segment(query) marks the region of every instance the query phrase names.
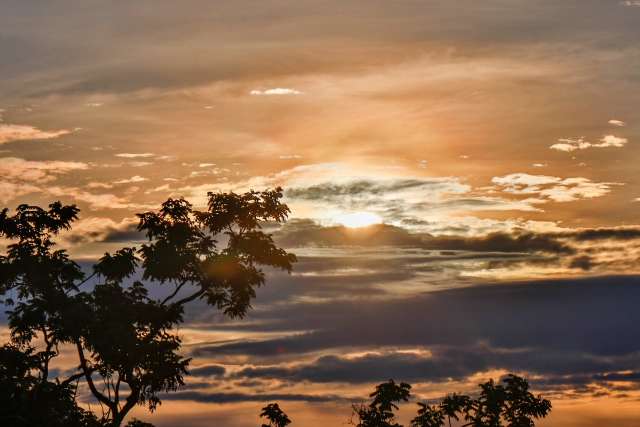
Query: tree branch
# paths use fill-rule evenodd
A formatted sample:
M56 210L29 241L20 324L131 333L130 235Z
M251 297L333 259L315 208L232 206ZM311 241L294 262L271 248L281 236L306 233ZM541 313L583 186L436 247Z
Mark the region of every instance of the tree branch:
M93 395L102 403L103 403L113 411L113 403L96 388L91 376L93 372L88 366L80 341L77 341L76 344L80 361L80 365L83 371L85 378L90 389Z
M127 396L125 405L123 406L118 415L116 422L121 423L132 408L135 406L139 399L138 392L139 394L139 389L136 387L131 387L130 385L131 389L131 393Z
M76 286L75 284L76 288L78 288L87 282L97 274L98 273L94 272L82 281L77 285Z
M161 302L161 305L164 305L170 300L177 295L177 294L183 286L187 283L188 283L188 280L184 280L183 282L178 285L174 291Z
M48 380L49 370L49 364L52 357L50 354L54 344L49 338L46 327L44 325L42 328L43 335L43 339L46 345L46 347L41 369L42 371L42 381L43 383Z
M72 375L68 378L60 383L62 385L67 385L83 377L85 374L84 372L80 372L73 375ZM89 370L91 374L92 373L97 369L93 368L90 368Z
M205 291L204 289L201 289L189 296L177 301L171 304L176 306L183 305L196 299L197 299L203 295L204 295Z

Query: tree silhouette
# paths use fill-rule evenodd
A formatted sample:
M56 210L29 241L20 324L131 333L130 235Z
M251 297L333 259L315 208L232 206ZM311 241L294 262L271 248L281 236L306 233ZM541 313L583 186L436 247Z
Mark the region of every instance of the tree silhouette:
M535 427L535 420L546 417L551 409L551 402L529 392L529 384L525 379L514 375L508 375L503 381L505 385L497 384L492 380L479 385L481 392L477 398L455 393L447 396L438 404L418 403L419 408L416 417L411 420L411 427L435 427L452 426L452 420L463 427ZM369 405L355 405L351 408L358 421L352 423L359 427L402 427L395 419L395 412L400 408L395 404L409 400L411 385L404 383L397 384L392 379L377 386L374 392L370 395L373 399Z
M96 427L102 425L93 414L77 407L74 397L74 387L67 383L58 383L45 380L41 377L31 374L35 372L42 372L40 368L43 361L43 355L36 352L31 348L19 348L10 344L0 347L0 425L18 427L39 426L66 427Z
M399 409L396 403L407 401L410 395L411 386L406 383L397 384L394 380L390 380L377 386L375 390L369 396L374 399L368 406L362 405L353 405L353 411L358 420L355 424L358 427L401 427L395 421L395 416L394 411Z
M262 418L266 418L269 422L269 424L262 424L262 427L284 427L291 423L291 421L287 415L281 409L277 403L271 403L262 409L260 416Z
M0 255L0 294L8 308L11 345L3 347L2 356L9 366L1 373L17 385L9 393L0 413L4 420L32 416L28 411L29 404L44 405L42 399L54 392L60 404L70 404L80 419L87 414L74 403L78 381L83 380L102 408L101 425L119 426L134 406L143 405L152 411L160 404L160 393L174 391L181 387L190 361L179 354L181 342L174 329L183 322L184 306L192 301L201 300L230 317L244 317L255 295L255 288L264 284L263 266L291 271L295 256L276 246L270 235L260 229L264 221L284 222L289 214L289 208L281 202L282 188L262 192L234 193L208 193L207 211L197 211L185 199L168 199L158 211L139 214L138 230L145 234L148 241L139 248L124 248L112 254L107 253L94 265L92 275L86 276L65 250L55 250L54 238L60 231L70 229L80 210L55 202L46 210L36 206L20 205L12 216L6 208L0 214L0 236L12 241L5 255ZM59 346L74 346L78 359L78 370L67 377L49 381L51 360L59 355ZM164 289L164 298L150 298L149 288L152 284ZM25 405L5 405L14 395L26 396ZM54 425L34 420L25 425ZM145 425L136 420L129 425ZM90 278L97 282L89 287ZM140 273L143 281L134 279ZM43 349L35 350L41 341Z
M411 427L438 427L444 425L444 420L445 414L441 407L437 406L431 406L425 403L418 403L419 407L417 415L411 422Z
M479 385L481 389L480 395L475 399L465 395L453 394L445 397L439 405L432 406L419 402L420 407L417 417L412 420L412 427L439 427L444 425L445 416L450 427L452 419L458 421L462 419L466 422L461 427L535 427L535 420L546 417L551 409L551 402L539 396L535 396L528 391L529 387L528 382L523 378L510 374L503 381L505 385L497 384L492 380Z

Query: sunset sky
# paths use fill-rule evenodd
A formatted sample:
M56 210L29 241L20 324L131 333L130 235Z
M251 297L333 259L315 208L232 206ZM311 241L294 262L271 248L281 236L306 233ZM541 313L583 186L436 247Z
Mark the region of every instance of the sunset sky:
M208 191L249 191L283 186L292 215L285 226L269 229L279 243L300 257L292 275L270 272L246 320L226 321L215 310L194 304L182 333L193 370L183 391L169 395L155 414L136 413L161 427L255 427L263 404L278 400L298 427L340 426L348 422L350 404L365 398L374 385L389 378L413 383L416 399L438 398L451 391L472 391L476 384L512 371L526 376L555 406L544 427L632 427L640 417L640 68L640 1L598 0L221 0L49 1L1 0L0 5L0 203L9 208L25 203L45 205L57 199L83 209L73 230L60 237L60 244L88 265L104 252L141 243L134 214L156 208L169 197L184 197L202 208Z

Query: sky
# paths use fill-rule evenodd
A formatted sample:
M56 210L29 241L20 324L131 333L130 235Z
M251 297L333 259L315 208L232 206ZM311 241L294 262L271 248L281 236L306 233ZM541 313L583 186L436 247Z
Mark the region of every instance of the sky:
M169 197L184 197L201 208L209 191L248 191L282 186L292 212L289 223L269 230L280 244L300 257L291 276L270 271L247 319L230 322L211 309L195 304L182 331L186 353L194 358L187 388L167 396L156 414L137 413L162 427L215 425L233 427L257 426L260 407L278 400L298 426L342 425L348 421L350 404L364 399L374 385L389 378L411 382L416 399L434 399L452 391L471 391L476 384L512 371L529 377L534 388L552 399L555 408L543 427L633 426L640 415L640 316L635 303L640 297L640 118L638 113L640 94L640 2L632 0L275 0L197 1L2 0L0 7L0 204L11 208L23 203L45 205L57 199L81 207L80 221L59 240L76 258L88 263L106 251L140 243L134 214L156 208Z

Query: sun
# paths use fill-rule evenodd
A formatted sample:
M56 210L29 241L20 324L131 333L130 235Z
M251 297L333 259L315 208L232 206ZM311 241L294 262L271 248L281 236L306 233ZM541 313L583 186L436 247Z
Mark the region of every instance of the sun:
M355 213L342 214L335 217L334 219L337 223L349 228L353 228L366 227L371 225L378 224L382 223L382 218L378 215L368 212L353 212Z

